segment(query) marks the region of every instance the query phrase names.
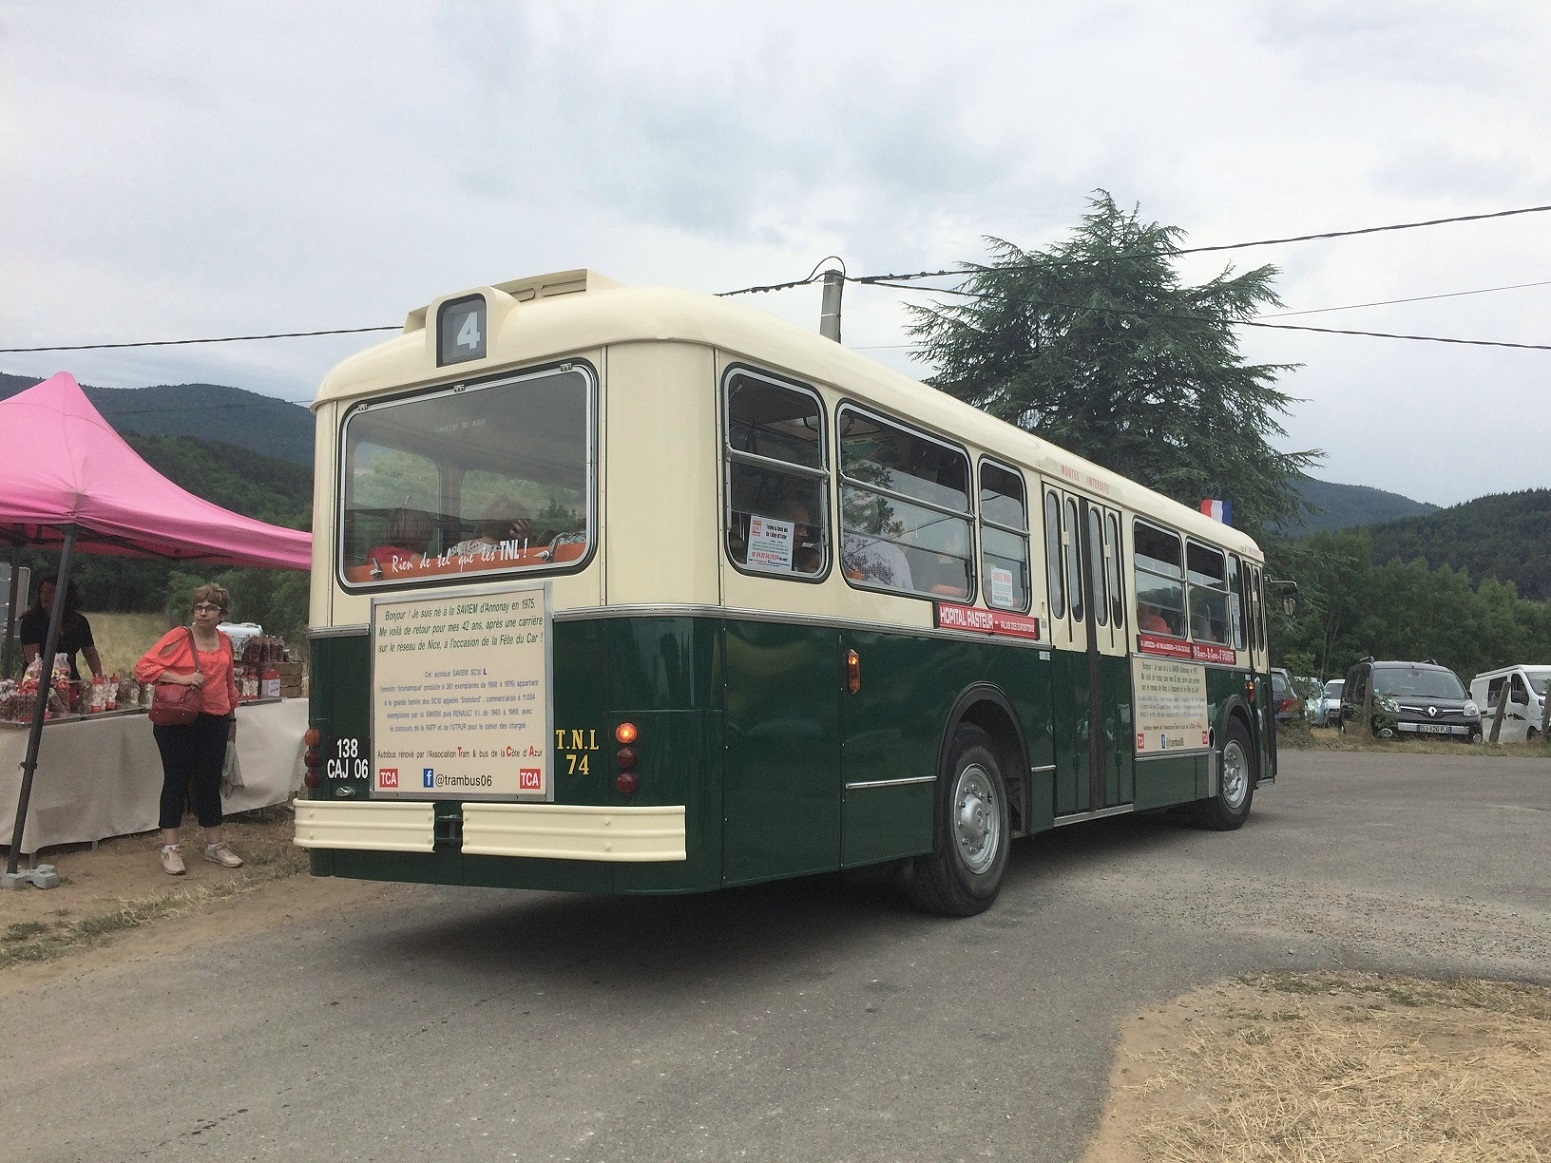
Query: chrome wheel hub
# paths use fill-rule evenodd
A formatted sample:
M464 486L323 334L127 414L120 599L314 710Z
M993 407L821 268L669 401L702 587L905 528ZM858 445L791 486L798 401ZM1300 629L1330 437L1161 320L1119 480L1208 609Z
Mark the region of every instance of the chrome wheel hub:
M1221 759L1221 795L1224 806L1235 811L1243 805L1249 790L1248 760L1241 745L1237 740L1230 739L1224 747Z
M999 846L1001 822L992 779L984 768L977 764L972 764L959 773L954 790L954 840L959 857L968 871L978 875L988 870L994 862Z

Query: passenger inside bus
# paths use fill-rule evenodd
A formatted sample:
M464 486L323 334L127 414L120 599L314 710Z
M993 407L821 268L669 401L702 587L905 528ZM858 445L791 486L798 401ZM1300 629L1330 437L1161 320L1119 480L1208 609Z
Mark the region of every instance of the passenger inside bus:
M846 532L842 540L841 553L842 570L849 579L891 588L914 589L910 565L902 550L891 542L875 536L854 532Z
M502 496L490 502L479 525L475 536L460 542L448 551L453 554L471 554L495 547L504 542L524 542L533 538L532 521L524 507L511 498Z
M777 515L781 520L790 522L794 525L792 569L795 573L816 574L823 569L824 548L821 530L814 524L808 507L799 499L791 498L779 507Z
M385 543L372 548L367 553L367 561L382 566L390 566L397 560L414 558L425 553L429 546L434 526L429 513L420 509L400 507L390 515L385 534Z

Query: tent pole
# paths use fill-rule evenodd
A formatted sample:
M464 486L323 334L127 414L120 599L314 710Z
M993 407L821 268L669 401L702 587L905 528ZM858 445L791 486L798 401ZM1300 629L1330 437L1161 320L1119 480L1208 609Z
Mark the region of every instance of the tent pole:
M11 662L16 643L17 604L19 596L19 582L21 547L19 542L12 542L11 567L7 607L8 618L0 651L0 677L5 677Z
M29 735L11 845L9 849L6 873L7 886L14 882L17 875L26 818L51 686L52 666L67 600L72 556L76 534L76 525L66 526L53 604L40 661L39 689Z

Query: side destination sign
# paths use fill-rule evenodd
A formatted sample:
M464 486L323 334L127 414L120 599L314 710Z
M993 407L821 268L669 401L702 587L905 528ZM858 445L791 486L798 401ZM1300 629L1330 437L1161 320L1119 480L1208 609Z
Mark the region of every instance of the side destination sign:
M935 606L935 625L939 627L980 632L994 635L1037 640L1041 636L1038 618L996 610L990 610L957 603L937 602Z
M552 640L548 584L537 583L434 596L374 598L371 606L373 798L548 801L554 797L550 757L554 737L551 724Z
M1135 709L1136 755L1142 755L1205 750L1210 744L1205 668L1201 665L1135 654L1131 659Z

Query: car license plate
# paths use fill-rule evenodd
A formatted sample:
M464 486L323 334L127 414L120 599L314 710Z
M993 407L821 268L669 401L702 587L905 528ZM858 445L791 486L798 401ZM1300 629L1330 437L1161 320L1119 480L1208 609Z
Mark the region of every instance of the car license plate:
M1450 727L1443 724L1427 724L1417 724L1417 730L1422 733L1439 734L1446 734L1450 733Z

